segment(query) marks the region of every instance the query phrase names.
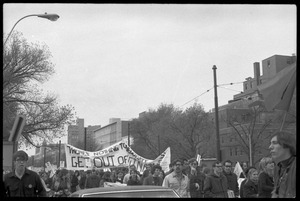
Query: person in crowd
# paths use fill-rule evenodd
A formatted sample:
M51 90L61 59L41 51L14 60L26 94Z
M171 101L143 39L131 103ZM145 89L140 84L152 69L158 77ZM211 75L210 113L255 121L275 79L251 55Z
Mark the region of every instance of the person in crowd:
M117 170L115 169L111 169L110 176L111 183L112 181L114 184L117 178Z
M151 171L148 170L150 169L145 169L140 179L142 185L144 180L144 179L148 177L150 174L151 176Z
M246 177L241 183L239 191L241 192L239 192L240 194L240 198L245 198L243 191L244 193L244 184L246 183L248 175L249 170L253 169L257 169L253 166L249 166L246 170L245 168L245 175Z
M232 172L232 161L228 160L227 159L224 163L224 167L223 174L226 176L228 184L228 189L233 191L235 197L239 197L239 187L238 183L237 176L236 174Z
M211 198L228 198L228 192L227 194L228 186L227 177L222 174L223 170L223 166L221 162L219 161L217 161L213 163L212 167L213 171L212 170L211 174L206 177L204 183L204 197Z
M79 187L79 189L84 189L85 187L86 180L87 176L86 175L86 171L85 173L82 169L80 172Z
M60 174L61 170L60 169L56 170L56 171L53 177L52 176L52 181L51 190L53 190L55 192L59 191L58 190L59 185L60 181L60 176L61 172Z
M162 186L163 180L164 179L159 176L162 170L162 167L159 165L157 164L153 166L152 165L151 174L147 175L149 176L145 178L143 182L143 185L149 185Z
M188 174L188 175L190 182L189 184L190 188L190 194L191 198L203 198L204 196L204 190L203 192L204 185L205 175L202 173L200 168L199 168L197 160L194 158L193 158L189 160L189 164L190 168Z
M92 188L99 187L100 183L100 177L96 174L96 170L94 168L91 172L91 175L87 177L86 182L85 188L87 189L88 188Z
M212 172L211 168L207 167L203 167L203 170L202 171L205 176L206 177L211 174L211 170Z
M269 147L272 159L275 163L274 172L274 189L272 192L272 198L296 198L296 135L292 133L284 131L278 131L273 134L271 138L271 142Z
M123 183L126 184L127 184L127 183L129 179L131 170L136 170L135 164L134 166L133 164L129 166L129 170L128 173L124 176ZM140 180L140 176L138 175L137 175L139 180Z
M115 183L119 183L123 184L124 174L122 170L119 170L118 174L117 172L117 177Z
M246 198L257 198L258 196L258 173L257 169L251 169L248 171L247 178L247 179L243 187L243 196Z
M48 173L46 172L42 174L42 178L44 181L47 188L50 188L52 183L52 179L50 178Z
M274 187L274 183L273 179L274 173L274 163L271 157L265 157L261 159L259 163L259 168L258 187L258 197L261 198L271 198L271 192L273 191Z
M165 176L164 170L161 170L159 174L159 177L163 178L161 179L164 180Z
M183 160L183 171L182 169L183 174L188 175L189 170L190 168L189 164L189 160L185 158L181 159Z
M145 164L145 169L149 171L150 174L152 168L152 164Z
M130 172L129 180L128 180L127 184L128 186L135 185L141 185L140 179L139 179L138 175L138 171L134 169L133 168Z
M71 193L72 193L78 190L78 186L79 182L78 178L80 174L78 170L76 170L72 176L71 183Z
M188 176L184 175L183 172L183 160L179 159L176 159L172 162L174 171L166 176L164 178L162 186L174 189L179 195L181 197L190 197L189 192L189 180Z
M245 178L246 180L247 176L245 172L246 171L248 167L248 163L246 161L242 161L244 162L240 163L243 170L244 171L240 174L240 178Z
M58 191L63 191L62 192L62 194L59 192L61 198L62 197L67 197L70 193L71 188L71 184L69 175L69 171L66 169L61 169L60 173L60 177L59 182Z
M104 173L101 179L100 180L100 187L104 187L104 183L107 182L112 182L110 175L110 173L111 172L108 171L104 172Z
M28 155L25 151L19 150L13 154L13 160L14 170L11 172L5 175L4 180L4 185L6 196L11 197L47 197L46 192L45 188L44 188L40 177L37 173L26 168L28 159Z

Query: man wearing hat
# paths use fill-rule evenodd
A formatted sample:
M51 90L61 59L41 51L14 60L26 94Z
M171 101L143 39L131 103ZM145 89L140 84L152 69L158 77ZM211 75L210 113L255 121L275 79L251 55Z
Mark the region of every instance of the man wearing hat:
M21 150L14 153L13 157L14 165L14 170L10 173L6 174L4 180L4 184L6 195L9 197L46 197L46 191L43 186L40 176L37 173L26 168L28 157L27 153Z

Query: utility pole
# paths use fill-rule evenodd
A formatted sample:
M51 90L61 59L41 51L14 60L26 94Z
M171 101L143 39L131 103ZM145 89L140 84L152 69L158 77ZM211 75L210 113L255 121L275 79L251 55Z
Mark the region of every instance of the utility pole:
M130 122L128 122L128 145L130 148Z
M220 143L219 132L219 121L218 108L218 104L217 89L217 85L216 70L217 68L214 64L212 70L213 68L214 80L214 86L215 102L215 118L216 130L217 150L217 160L220 161L221 161Z
M161 151L160 153L160 134L158 134L158 153L159 151L158 155L160 155Z
M46 147L44 147L44 171L45 173L46 164L45 166L46 162Z
M61 140L59 140L59 148L58 161L57 168L61 167L60 166L60 157L61 153L60 155L61 149Z

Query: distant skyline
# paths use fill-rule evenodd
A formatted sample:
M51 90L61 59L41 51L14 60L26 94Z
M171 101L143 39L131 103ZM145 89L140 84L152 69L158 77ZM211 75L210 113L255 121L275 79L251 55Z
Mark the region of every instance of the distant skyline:
M197 103L202 103L206 112L214 108L213 73L212 66L217 65L217 84L238 83L224 88L218 88L218 106L224 105L243 89L242 82L248 77L254 77L253 64L274 55L291 55L296 52L296 18L296 6L291 4L267 4L263 5L253 4L120 4L29 4L17 4L5 3L3 7L3 31L6 35L19 19L30 14L56 13L61 17L55 22L36 17L27 18L19 22L14 31L20 31L29 42L46 44L52 54L52 61L55 65L55 73L50 80L41 86L44 90L58 95L60 105L70 104L74 107L78 117L85 119L85 126L92 125L106 126L111 118L120 118L126 120L138 117L139 113L157 108L161 103L172 104L176 107L189 108L195 101L187 102L198 96Z

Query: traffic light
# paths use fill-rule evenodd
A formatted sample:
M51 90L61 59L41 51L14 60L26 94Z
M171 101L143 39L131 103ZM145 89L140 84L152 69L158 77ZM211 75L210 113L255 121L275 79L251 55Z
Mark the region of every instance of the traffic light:
M10 135L8 141L12 141L13 142L18 141L19 138L23 130L25 124L26 118L25 120L25 116L21 115L17 115L16 120L15 118L14 124L10 133Z

